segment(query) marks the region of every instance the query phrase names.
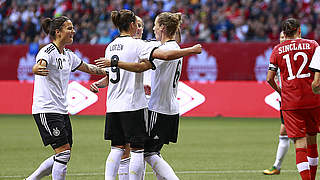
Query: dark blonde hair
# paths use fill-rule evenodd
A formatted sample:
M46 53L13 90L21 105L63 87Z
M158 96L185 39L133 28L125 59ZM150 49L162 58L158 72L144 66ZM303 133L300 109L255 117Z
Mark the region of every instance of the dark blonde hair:
M124 31L128 31L131 23L133 22L134 24L136 21L136 17L134 13L132 11L128 10L121 10L119 11L112 11L111 14L112 21L114 25L118 28L120 32Z
M175 13L167 12L163 12L157 16L157 19L159 26L164 25L164 26L166 29L167 36L172 37L174 36L177 30L181 23L181 13Z
M68 17L64 16L61 16L56 18L50 19L52 18L46 18L43 20L42 21L41 26L42 24L42 28L46 34L49 34L51 38L55 39L56 36L55 32L58 28L58 31L59 29L60 31L62 26L65 21L70 20Z
M300 23L297 19L291 18L289 18L285 20L282 24L282 30L285 35L285 36L289 37L293 37L296 33L300 27Z

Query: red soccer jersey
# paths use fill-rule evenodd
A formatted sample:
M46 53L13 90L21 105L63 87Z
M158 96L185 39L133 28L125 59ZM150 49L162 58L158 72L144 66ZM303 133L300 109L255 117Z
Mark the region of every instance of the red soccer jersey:
M278 45L273 49L272 54L270 58L270 64L274 65L280 69L281 81L281 109L286 110L303 109L312 108L320 106L320 96L313 93L312 91L311 84L314 77L314 73L308 69L310 63L313 55L317 46L319 46L317 42L313 40L303 39L296 39L294 40L288 40Z

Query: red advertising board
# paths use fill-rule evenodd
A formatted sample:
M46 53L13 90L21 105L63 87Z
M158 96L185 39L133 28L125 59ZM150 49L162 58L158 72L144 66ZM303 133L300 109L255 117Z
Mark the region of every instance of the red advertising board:
M203 43L203 50L202 54L185 57L183 63L183 69L181 77L182 81L213 82L219 80L244 80L246 81L251 80L264 81L266 77L268 64L273 45L274 44L266 43ZM35 54L29 53L28 46L22 46L0 46L1 59L0 74L0 80L9 80L32 81L33 77L31 70L35 60ZM82 60L88 63L94 63L94 60L105 55L104 54L106 45L73 45L68 47L75 52ZM81 72L77 71L71 75L71 80L84 81L93 80L97 80L98 76L91 76ZM184 47L190 46L193 44L185 44L181 46Z
M218 81L214 83L193 83L184 81L184 83L205 97L204 102L198 106L187 112L182 116L213 117L217 116L234 117L279 117L279 112L265 103L265 97L274 92L266 83L260 83L253 81ZM0 114L31 114L32 97L33 89L33 83L14 81L0 81L0 96L1 100L0 105ZM104 115L106 110L106 89L102 89L98 94L98 101L77 114L84 115ZM90 82L86 83L80 83L85 87L89 88Z

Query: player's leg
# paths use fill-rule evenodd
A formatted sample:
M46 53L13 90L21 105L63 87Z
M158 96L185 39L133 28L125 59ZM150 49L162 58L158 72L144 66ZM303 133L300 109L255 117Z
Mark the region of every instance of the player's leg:
M129 175L129 179L132 180L141 180L143 174L144 168L144 155L143 157L144 149L144 142L147 136L145 124L147 116L147 112L146 109L140 109L140 110L128 112L121 114L122 125L123 125L125 136L127 138L127 142L130 143L130 154Z
M305 111L307 110L292 110L288 111L283 111L283 115L286 127L286 130L289 138L292 138L294 141L296 153L296 165L302 179L303 180L310 180L311 178L309 163L307 157L307 136L306 138L307 128L306 119L308 119L308 112Z
M147 153L145 159L146 162L151 166L153 170L156 174L158 180L166 179L169 180L177 180L179 179L174 172L170 165L161 157L159 152L155 152L151 153Z
M317 136L309 136L308 134L307 139L307 157L309 164L310 168L311 180L315 180L318 164L319 158L318 158L317 141Z
M281 124L280 129L279 142L277 150L276 157L274 164L270 169L266 169L263 173L266 175L271 175L280 174L281 165L284 158L290 146L290 140L287 135L284 123L282 114L282 110L280 110Z
M306 112L307 114L308 112L309 117L307 117L306 128L307 126L307 156L310 168L311 178L313 180L317 179L316 178L316 174L318 165L319 158L318 158L317 139L317 133L319 132L320 116L320 108L314 108L316 109L311 109Z
M68 115L65 115L53 113L42 113L40 114L35 114L33 115L37 125L44 144L45 146L50 144L55 151L56 154L52 156L47 159L39 166L37 170L28 177L27 180L40 179L45 176L52 174L53 177L58 176L57 180L65 179L67 164L70 158L70 153L72 142L72 130L70 120Z
M125 145L125 150L121 158L121 159L118 171L118 176L119 180L129 180L129 171L130 155L130 145L128 144Z
M176 175L171 167L160 155L160 151L164 144L168 144L170 142L176 142L177 140L179 120L179 115L167 115L150 111L149 110L148 129L149 137L145 144L145 159L147 163L151 166L156 175L158 180L167 179L171 180L175 180L180 179Z
M301 137L303 138L297 138L294 140L296 152L296 162L297 168L299 172L302 179L303 180L310 180L311 178L309 163L307 157L307 138L305 137Z
M125 139L123 131L121 124L119 113L107 113L106 115L105 128L105 140L111 140L111 150L107 158L105 166L105 180L115 180L117 175L118 170L120 163L121 158L124 152L125 144Z

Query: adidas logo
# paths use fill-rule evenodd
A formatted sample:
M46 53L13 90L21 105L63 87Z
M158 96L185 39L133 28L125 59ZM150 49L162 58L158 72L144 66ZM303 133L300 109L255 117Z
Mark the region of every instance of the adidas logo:
M158 139L160 138L156 135L156 137L155 135L153 139Z

